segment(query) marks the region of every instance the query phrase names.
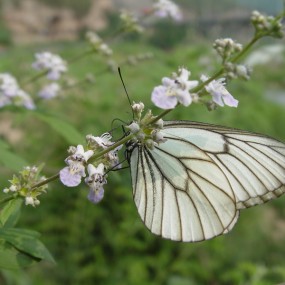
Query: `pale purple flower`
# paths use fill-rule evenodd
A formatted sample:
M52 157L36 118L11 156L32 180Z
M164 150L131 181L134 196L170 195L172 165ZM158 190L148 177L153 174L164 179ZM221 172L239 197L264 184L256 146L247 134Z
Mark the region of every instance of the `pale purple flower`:
M7 97L12 97L16 96L17 92L18 92L19 88L17 81L13 76L8 73L4 73L0 74L0 94Z
M23 106L27 109L32 110L34 110L36 107L32 99L29 94L28 94L24 91L20 89L19 89L16 96L14 98L13 96L13 101L14 105L19 106Z
M178 22L182 20L182 13L179 7L173 2L169 0L159 0L153 5L154 13L155 15L160 18L164 18L169 17Z
M89 195L88 193L88 198L92 203L96 204L100 202L103 198L104 194L103 184L104 186L107 182L107 181L104 175L104 166L101 162L97 167L91 164L88 165L87 170L89 175L86 179L85 177L85 182L90 188Z
M65 161L68 166L64 168L60 171L60 179L63 184L69 187L73 187L79 185L81 181L81 178L86 176L85 171L85 167L86 163L90 157L95 153L91 150L84 151L84 149L82 145L77 145L75 153L66 158Z
M16 79L11 75L8 73L3 73L1 74L0 75L0 107L4 107L4 106L13 104L17 106L23 106L28 109L32 110L36 107L32 99L29 94L28 94L20 88L18 84Z
M153 90L151 98L152 102L158 107L164 109L171 109L175 107L179 103L185 106L189 106L193 100L189 91L198 85L198 81L189 81L190 72L184 68L180 68L178 74L174 74L172 79L166 77L162 79L162 85L155 87Z
M65 61L59 56L55 54L53 54L49 52L41 52L43 53L39 53L35 54L36 60L32 65L33 68L37 70L46 70L48 71L47 76L48 79L53 80L57 80L60 78L61 74L67 71L67 67Z
M212 99L217 105L222 106L226 105L232 107L237 107L238 105L238 100L235 99L227 90L224 86L225 84L225 79L223 78L219 78L221 79L211 81L210 83L205 86L206 91L210 93L212 95ZM202 74L201 79L204 83L208 78L208 77Z
M52 83L47 85L39 92L38 96L42 98L48 100L53 98L57 96L60 90L60 88L59 84L55 83Z

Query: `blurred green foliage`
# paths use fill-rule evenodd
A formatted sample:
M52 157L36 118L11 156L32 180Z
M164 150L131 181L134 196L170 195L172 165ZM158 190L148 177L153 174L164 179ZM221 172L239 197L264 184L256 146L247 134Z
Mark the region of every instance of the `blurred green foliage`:
M95 284L133 284L198 285L202 284L217 285L267 285L285 282L285 222L284 197L265 205L243 211L237 225L229 234L208 241L190 244L164 240L151 234L141 222L133 201L129 169L110 173L104 200L96 206L88 202L86 198L88 191L85 186L69 189L56 182L50 184L48 194L41 198L41 204L38 208L25 207L18 225L42 232L42 240L53 254L57 262L56 266L45 262L18 272L10 271L2 271L0 283L12 285ZM96 71L105 69L105 63L94 55L71 66L69 75L82 80L90 70L95 73L96 83L67 90L64 98L43 103L39 107L39 111L47 112L71 124L84 135L88 134L99 135L116 126L117 139L122 135L120 122L111 127L111 122L115 117L127 122L131 121L131 111L119 77L117 73L108 73L96 77ZM227 87L240 102L238 109L222 108L209 113L204 106L193 105L188 108L178 108L168 115L166 119L186 119L219 124L264 133L285 141L284 123L285 119L285 108L263 97L267 89L284 88L284 66L280 65L257 67L251 82L233 82ZM159 84L163 76L168 76L180 66L188 67L191 71L194 79L205 73L211 74L217 63L205 44L187 45L176 46L171 52L166 52L142 43L117 43L113 48L118 51L118 58L123 58L123 54L152 51L156 57L150 62L142 63L136 67L124 66L122 72L131 100L144 102L147 107L151 107L150 94L153 87ZM19 112L6 110L1 112L1 122L12 122L11 132L3 137L16 153L32 164L46 163L45 171L47 176L54 174L63 166L68 144L62 137L30 111ZM0 53L0 69L13 74L23 81L33 74L30 68L34 52L45 49L60 54L65 58L71 58L86 50L83 43L67 44L31 47L16 47ZM1 169L1 188L5 187L14 170ZM13 131L21 131L21 137L17 140L12 138Z
M155 22L151 28L152 32L149 39L149 42L155 46L166 49L172 48L176 45L182 42L186 38L187 32L189 29L185 23L176 23L174 26L173 23L170 19L162 19L160 20Z

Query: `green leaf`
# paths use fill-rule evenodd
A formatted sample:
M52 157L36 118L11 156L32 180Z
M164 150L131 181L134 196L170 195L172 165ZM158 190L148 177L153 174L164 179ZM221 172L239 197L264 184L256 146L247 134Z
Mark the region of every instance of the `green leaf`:
M15 199L8 201L10 202L5 203L4 207L0 210L0 227L4 227L6 228L15 226L18 220L20 215L20 211L22 203L23 200L20 198L15 198Z
M31 266L40 261L40 259L34 257L22 252L20 252L11 245L6 242L2 241L0 241L0 268L5 269L13 270L18 269L25 267Z
M52 128L68 142L68 143L73 144L79 144L79 143L84 141L83 137L73 126L66 122L61 120L61 119L54 117L38 113L34 114L40 119L45 122Z
M24 159L13 153L7 149L7 148L4 144L0 144L0 164L4 165L6 167L17 171L28 165L28 164Z
M3 228L5 229L0 229L0 238L4 240L12 245L20 251L30 255L34 257L35 258L37 258L49 261L53 263L55 263L55 261L52 256L48 250L45 246L38 238L41 235L37 232L33 231L24 229L12 228Z

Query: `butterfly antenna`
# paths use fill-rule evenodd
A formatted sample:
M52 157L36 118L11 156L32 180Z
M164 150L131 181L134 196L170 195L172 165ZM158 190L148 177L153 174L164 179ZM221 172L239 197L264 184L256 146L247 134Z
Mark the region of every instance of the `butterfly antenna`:
M131 107L133 118L134 121L134 113L132 108L132 104L126 88L124 81L122 77L121 70L119 66L118 68L118 72L122 83L126 94L130 105Z

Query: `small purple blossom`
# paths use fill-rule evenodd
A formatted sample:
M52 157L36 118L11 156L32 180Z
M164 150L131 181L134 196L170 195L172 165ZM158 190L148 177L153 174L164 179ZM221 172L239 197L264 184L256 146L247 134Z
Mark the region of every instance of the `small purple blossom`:
M53 98L57 96L60 90L60 86L56 83L52 83L47 85L39 92L38 96L42 98L48 100Z
M57 80L60 78L61 74L67 71L67 67L65 61L59 56L55 54L53 54L49 52L41 52L43 53L39 53L35 54L36 60L32 65L33 68L37 70L47 70L47 78L51 80Z
M213 102L214 102L218 105L223 107L225 105L232 107L237 107L238 105L238 100L235 99L227 90L224 86L225 84L225 79L223 78L219 78L221 79L211 81L210 83L205 86L206 91L210 93L212 97ZM202 74L201 79L204 83L208 78L208 77Z
M60 171L60 179L63 184L69 187L74 187L80 184L81 180L81 178L86 176L85 171L85 167L86 163L90 157L95 153L91 150L84 151L84 149L82 145L78 145L75 152L71 155L66 158L65 161L68 166L64 168Z
M3 106L10 105L23 106L28 109L32 110L36 108L36 107L32 99L29 94L28 94L20 88L18 84L16 79L11 75L8 73L3 73L1 74L0 75L0 107L5 107Z
M162 79L162 85L155 87L153 90L151 98L152 102L158 107L164 109L171 109L175 107L179 103L185 106L189 106L193 100L189 91L198 85L198 81L189 81L190 72L184 68L179 68L178 74L174 74L172 79L166 77Z
M89 176L85 179L85 183L90 187L90 192L89 190L88 198L92 203L96 204L100 202L103 198L104 194L103 184L104 186L107 182L107 181L104 175L104 166L101 162L97 167L91 164L88 165L87 169Z

